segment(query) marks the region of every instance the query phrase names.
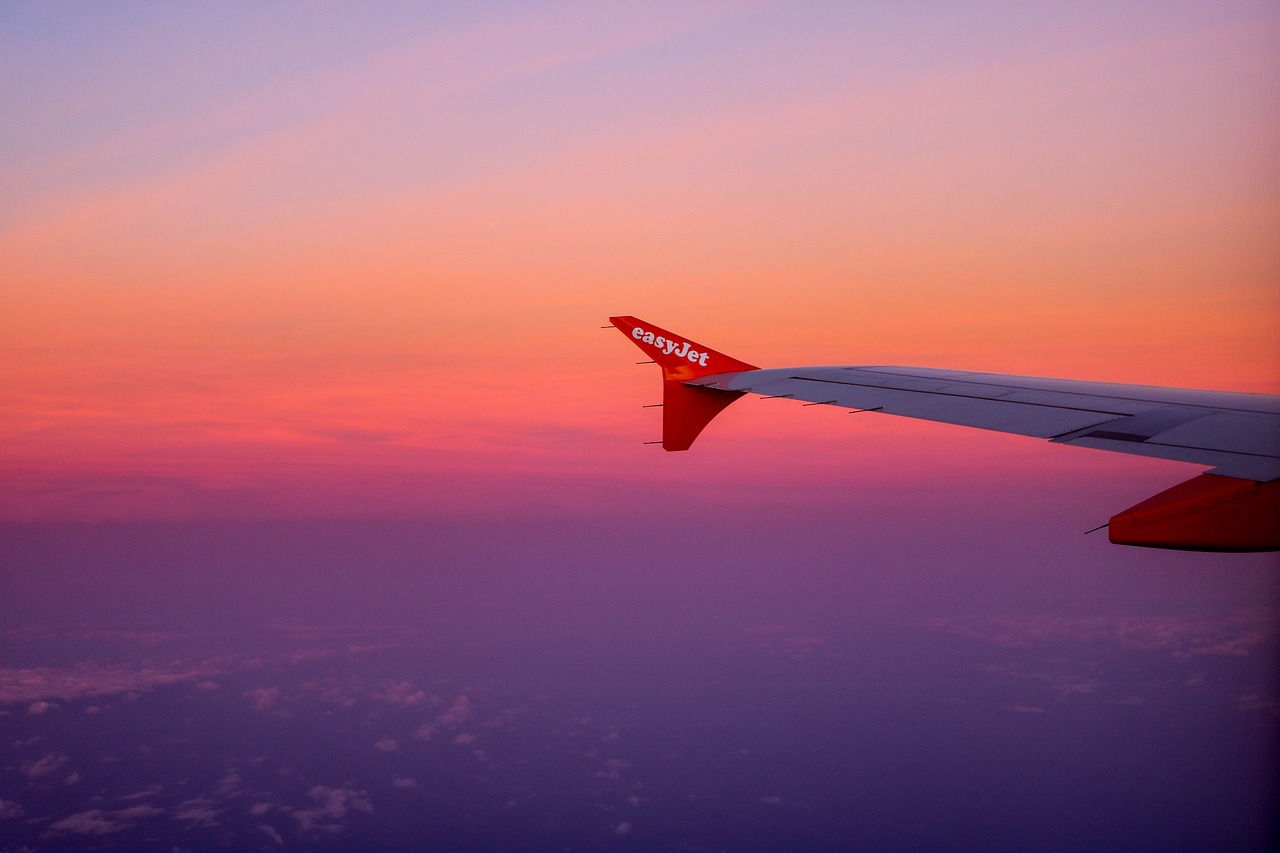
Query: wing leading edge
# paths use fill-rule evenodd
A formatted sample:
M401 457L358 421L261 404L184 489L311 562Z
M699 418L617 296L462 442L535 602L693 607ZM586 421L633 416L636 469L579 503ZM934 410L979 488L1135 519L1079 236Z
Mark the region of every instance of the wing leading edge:
M1192 550L1239 551L1280 550L1280 396L1168 388L923 368L872 366L828 366L760 369L633 317L611 317L611 321L663 370L663 447L667 450L687 450L703 428L730 403L747 393L902 416L1042 438L1049 441L1212 466L1212 470L1112 517L1108 526L1112 543Z

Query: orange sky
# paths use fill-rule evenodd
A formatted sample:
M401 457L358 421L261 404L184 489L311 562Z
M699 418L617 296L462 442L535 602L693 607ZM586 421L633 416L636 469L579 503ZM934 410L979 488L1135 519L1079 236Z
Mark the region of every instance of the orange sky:
M1280 393L1280 100L1280 17L1263 3L1087 4L1064 11L1027 10L1019 4L862 8L862 4L700 4L486 4L392 12L373 22L348 9L305 21L251 4L221 18L196 8L32 7L4 12L0 197L0 519L436 513L536 507L547 512L590 508L634 481L722 496L768 484L824 489L853 475L887 485L907 471L944 480L1024 465L1084 481L1101 465L1173 482L1186 466L1039 447L1034 442L873 417L852 424L827 414L747 400L725 414L692 452L667 458L637 443L655 437L657 381L622 337L599 328L611 314L636 314L756 364L897 363Z

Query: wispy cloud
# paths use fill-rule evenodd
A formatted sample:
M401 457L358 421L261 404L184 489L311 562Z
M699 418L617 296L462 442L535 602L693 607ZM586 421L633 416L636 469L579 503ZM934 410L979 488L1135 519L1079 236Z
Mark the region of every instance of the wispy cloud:
M278 688L256 688L246 691L244 695L249 701L254 710L265 711L273 710L284 693Z
M399 632L395 629L305 628L295 625L281 625L266 629L267 645L276 647L282 639L290 645L265 654L194 653L181 657L155 657L152 647L197 646L210 638L198 633L93 630L73 631L32 626L4 631L8 637L33 642L122 643L132 648L132 663L84 661L69 667L0 667L0 705L22 705L26 714L37 715L55 712L64 703L91 698L137 695L166 685L189 684L204 694L220 690L217 679L232 673L260 670L267 665L291 666L363 655L398 647L398 641L351 644L353 630L368 639L417 636L417 630ZM429 701L430 697L407 681L391 682L373 693L380 700L409 707ZM264 711L274 710L285 694L275 685L249 688L243 694L253 708ZM342 688L333 687L331 701L346 701ZM87 713L101 713L101 706L89 706ZM463 714L465 704L450 712Z
M805 660L820 652L826 643L825 638L800 628L779 624L763 624L751 628L746 631L748 646L772 657Z
M1038 706L1014 705L1008 705L1006 709L1012 712L1022 714L1042 714L1046 713L1046 708Z
M214 673L212 669L154 666L135 668L109 665L105 666L81 666L70 670L49 668L0 668L0 704L47 703L44 697L56 697L63 700L145 691L156 686L198 680Z
M129 829L144 819L163 814L163 810L148 803L128 808L111 811L93 809L73 814L67 817L53 822L49 829L49 834L73 834L97 836L111 834Z
M1065 640L1081 644L1104 643L1142 651L1163 652L1182 659L1204 656L1245 657L1277 636L1277 626L1267 611L1238 611L1215 616L1195 614L1135 616L1067 616L1054 614L1009 616L943 617L928 620L925 624L928 628L1011 648L1027 648L1039 642Z
M209 827L216 826L220 817L224 813L225 809L218 806L217 801L210 797L201 796L181 802L173 811L173 818L177 820L197 826Z
M309 797L318 804L310 808L293 810L293 816L302 832L307 833L312 832L335 833L342 831L346 827L349 816L354 813L370 814L375 810L367 792L351 788L333 788L317 784L309 790Z
M29 178L17 183L28 188L20 235L62 239L80 230L108 226L115 220L156 213L185 198L249 180L262 181L300 161L329 156L335 140L364 136L368 127L402 122L406 114L418 115L445 99L614 55L675 36L733 9L730 4L693 9L672 7L659 16L638 10L607 14L587 3L524 9L514 15L482 16L430 35L391 46L347 64L266 81L207 103L198 103L173 115L146 119L122 132L91 140L79 150L36 165L27 164L27 171L52 176L71 171L100 171L105 163L164 163L166 168L128 171L122 178L80 182L93 188L79 197L65 189L50 198L40 196Z
M21 765L21 772L29 778L34 780L47 778L57 773L68 761L68 756L62 753L51 752L34 761L26 762Z

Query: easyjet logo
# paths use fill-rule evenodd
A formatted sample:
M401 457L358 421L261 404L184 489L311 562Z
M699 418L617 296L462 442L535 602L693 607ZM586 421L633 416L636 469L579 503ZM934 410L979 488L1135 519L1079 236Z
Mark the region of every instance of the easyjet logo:
M706 366L709 354L692 349L688 341L676 341L667 339L637 326L632 331L632 337L638 341L652 346L660 350L663 355L672 356L685 359L701 366Z

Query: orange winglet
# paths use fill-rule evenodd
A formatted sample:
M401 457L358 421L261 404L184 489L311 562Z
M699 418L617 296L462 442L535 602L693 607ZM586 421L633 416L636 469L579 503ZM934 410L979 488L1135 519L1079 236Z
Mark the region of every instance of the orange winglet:
M1280 549L1280 480L1262 483L1244 479L1206 473L1164 491L1110 518L1109 536L1111 543L1149 547L1211 551L1263 551Z
M754 370L758 368L630 316L610 317L610 322L626 335L661 368L663 381L663 449L669 451L687 450L706 425L721 411L744 393L683 384L689 381L714 374Z

